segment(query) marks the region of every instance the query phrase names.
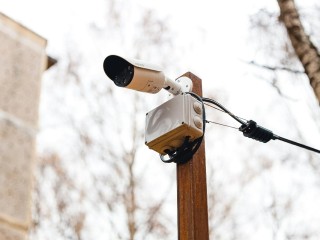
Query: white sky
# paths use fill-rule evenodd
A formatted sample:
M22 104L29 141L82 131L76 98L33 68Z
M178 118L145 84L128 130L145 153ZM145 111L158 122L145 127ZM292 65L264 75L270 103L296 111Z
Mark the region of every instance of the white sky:
M279 110L277 116L267 117L268 109L268 98L275 95L265 90L266 86L263 81L255 85L255 92L248 90L256 79L247 73L251 69L239 60L253 60L254 52L248 50L252 40L248 38L248 16L264 6L270 9L277 9L276 0L248 0L218 1L200 0L194 1L154 0L136 0L137 6L147 6L158 9L158 15L162 15L169 20L172 28L176 33L177 42L182 42L186 39L192 38L194 42L192 49L180 58L179 67L183 72L191 71L203 79L203 87L211 91L223 88L230 99L229 105L231 110L238 109L237 113L241 116L260 120L281 136L281 131L285 129L286 134L291 132L285 126L283 109ZM101 16L101 24L103 24L102 12L103 0L58 0L54 1L34 0L0 0L0 11L31 29L48 40L48 53L54 56L61 54L65 51L66 39L78 40L79 45L89 41L86 37L85 27L92 17L97 24L97 16ZM300 100L296 102L288 102L295 117L296 123L302 130L307 144L317 147L320 142L319 128L310 117L302 117L311 115L310 109L315 109L315 103ZM308 89L300 91L301 85L298 84L287 92L293 95L299 95L303 98L310 93ZM316 1L300 0L296 1L305 7ZM261 98L260 106L254 105L252 99L258 99ZM172 78L176 77L174 72L170 68L169 73ZM238 105L242 103L248 104L247 109ZM282 173L277 172L275 179L280 178ZM313 113L319 120L320 113ZM237 80L239 79L247 79L243 82ZM98 69L102 71L101 64ZM284 187L288 186L287 182Z

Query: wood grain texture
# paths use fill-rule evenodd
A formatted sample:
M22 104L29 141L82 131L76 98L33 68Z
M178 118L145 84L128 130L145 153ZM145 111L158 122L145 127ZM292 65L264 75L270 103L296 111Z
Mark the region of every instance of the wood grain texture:
M177 191L178 213L178 239L183 240L204 240L209 239L208 222L207 190L206 177L205 143L203 141L200 147L191 160L183 164L177 164ZM202 97L202 84L201 79L189 72L182 75L190 78L193 83L193 92Z

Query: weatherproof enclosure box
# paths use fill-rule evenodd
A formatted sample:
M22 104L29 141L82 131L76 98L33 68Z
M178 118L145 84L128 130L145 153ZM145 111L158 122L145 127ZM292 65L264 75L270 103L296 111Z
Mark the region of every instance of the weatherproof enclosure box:
M154 109L146 114L145 144L151 149L161 154L166 154L164 150L174 150L181 146L188 135L191 141L203 136L203 114L202 103L191 95L183 93L183 94L178 95Z

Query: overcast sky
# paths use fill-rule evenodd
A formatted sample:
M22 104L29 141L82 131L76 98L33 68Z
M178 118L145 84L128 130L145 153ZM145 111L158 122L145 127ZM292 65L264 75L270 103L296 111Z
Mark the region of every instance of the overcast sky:
M249 17L263 7L277 12L278 6L275 0L252 0L214 1L204 0L190 1L158 0L136 0L134 8L145 7L156 9L156 14L168 20L171 28L175 33L174 37L177 43L184 44L184 42L192 43L192 47L185 52L177 64L179 66L168 69L169 77L174 78L187 71L191 71L203 79L203 84L206 94L222 89L227 96L228 107L240 116L247 118L256 118L273 129L276 134L281 135L281 133L291 134L286 119L288 111L274 104L271 100L278 97L275 91L263 81L257 81L253 68L242 61L251 61L257 55L255 47L250 48L251 44L257 46L255 39L250 39L249 28ZM78 46L86 46L82 51L89 51L94 44L88 35L87 28L91 23L104 26L104 0L58 0L54 1L40 0L0 0L0 11L39 34L48 40L48 54L58 58L63 55L66 49L66 42L76 42ZM319 148L320 139L319 128L313 120L312 116L319 119L319 112L312 112L315 108L315 103L307 97L311 90L301 88L301 83L297 82L293 86L285 88L288 95L296 97L297 101L288 101L292 114L295 118L296 124L301 130L306 144ZM97 63L97 72L103 78L102 63L103 59L94 59ZM300 0L296 3L303 5L305 9L316 1L310 0ZM287 174L276 169L275 179L281 175ZM288 179L280 188L287 189L290 184ZM157 56L153 56L153 62L157 63ZM230 144L238 144L231 139L230 139ZM267 112L273 112L272 116L268 116ZM108 54L107 49L100 49ZM121 52L120 48L113 50ZM126 14L125 7L122 14ZM284 79L283 86L287 86ZM175 72L177 68L181 72Z

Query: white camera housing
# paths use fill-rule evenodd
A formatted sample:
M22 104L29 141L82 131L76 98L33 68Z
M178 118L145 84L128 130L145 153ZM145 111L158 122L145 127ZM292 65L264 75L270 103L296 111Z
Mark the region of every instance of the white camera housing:
M165 154L166 150L175 150L181 146L188 135L191 141L195 140L203 135L203 111L201 102L189 94L182 93L178 95L154 109L146 114L145 144L151 149L161 154Z
M181 94L179 93L183 92L191 91L192 87L192 81L187 78L182 79L178 82L170 79L162 72L160 68L155 65L138 60L125 58L115 55L110 55L104 60L103 67L106 74L117 86L131 89L143 92L152 93L157 93L163 88L165 89L174 95Z

